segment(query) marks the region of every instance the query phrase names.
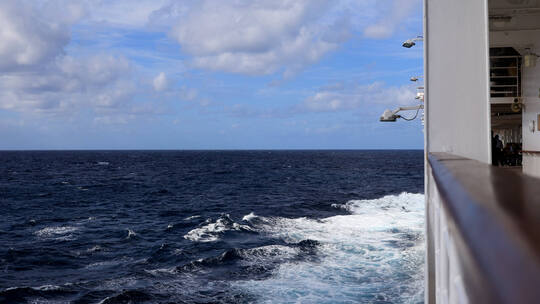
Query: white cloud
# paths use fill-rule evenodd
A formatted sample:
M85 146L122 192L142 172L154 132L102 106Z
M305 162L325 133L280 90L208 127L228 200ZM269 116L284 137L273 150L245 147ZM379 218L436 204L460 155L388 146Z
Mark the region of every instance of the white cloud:
M410 14L413 9L419 2L419 0L393 0L393 4L389 7L389 11L385 12L384 8L382 11L385 15L378 20L375 24L368 26L364 29L364 35L369 38L387 38L391 36L395 31L397 26L403 22Z
M66 55L65 49L70 39L71 27L73 23L87 16L89 7L97 2L93 0L76 2L66 0L20 1L5 0L0 2L0 67L0 109L6 109L23 113L45 113L64 114L64 117L72 117L78 112L84 111L98 115L121 115L127 113L152 112L147 109L141 112L141 103L134 100L137 92L141 92L138 77L135 77L135 69L127 58L99 52L91 56L78 57Z
M333 35L334 23L326 23L322 21L324 14L333 5L331 0L270 0L225 2L214 0L204 0L192 6L172 29L171 36L181 44L183 50L193 56L193 64L198 67L214 70L256 75L272 73L284 68L286 73L292 73L308 64L318 61L325 54L337 48L349 33L340 29L340 35Z
M353 85L345 86L341 85L324 88L310 97L306 98L300 106L300 110L314 112L329 112L360 109L366 109L374 105L382 104L396 106L411 104L415 103L416 92L414 86L386 87L383 83L376 82L366 85Z
M34 69L0 74L0 108L9 109L26 112L31 111L48 111L57 112L68 111L85 106L96 109L117 108L129 100L135 89L131 75L132 68L126 59L122 57L115 57L108 55L97 55L93 57L78 59L69 56L65 56L47 64Z
M126 124L130 121L134 120L136 118L135 115L127 115L121 114L123 115L111 116L99 116L94 118L93 122L97 125L121 125Z
M158 10L169 2L168 0L139 0L135 1L131 0L86 0L91 12L86 20L92 23L101 23L115 26L135 28L145 27L149 23L149 18L154 11Z
M0 72L9 70L13 70L43 63L51 60L62 53L64 47L70 40L69 25L61 22L43 17L37 7L32 5L26 1L4 0L0 2Z
M154 90L158 92L166 90L168 86L168 80L164 72L160 72L154 79L153 82L153 86Z
M124 56L112 56L103 51L94 56L66 55L73 23L99 24L105 28L118 25L139 28L150 26L161 28L169 26L171 35L191 57L192 64L197 67L228 72L257 75L279 72L286 76L320 60L324 55L336 49L354 33L373 23L394 31L397 21L371 22L372 7L378 0L245 0L226 1L214 0L173 1L83 0L77 2L66 0L1 0L0 8L0 108L23 112L42 112L69 113L86 109L101 115L134 111L137 93L154 90L168 96L186 100L197 100L201 106L209 106L209 100L199 96L199 92L189 88L169 88L171 70L163 69L155 78L143 80L135 76L136 68ZM303 108L315 111L335 111L359 105L347 97L360 94L349 88L342 90L322 90L305 101ZM392 16L403 19L410 4L396 5ZM418 0L403 0L412 3ZM76 54L71 48L69 54Z
M244 0L231 1L210 0L173 2L152 13L149 23L163 25L176 22L172 28L170 35L181 45L183 51L192 56L192 65L200 68L252 75L259 75L283 72L285 76L293 74L308 65L318 62L326 54L336 49L355 32L359 32L370 38L388 37L393 34L397 26L404 21L418 0L393 0L392 8L388 9L388 1L364 0Z

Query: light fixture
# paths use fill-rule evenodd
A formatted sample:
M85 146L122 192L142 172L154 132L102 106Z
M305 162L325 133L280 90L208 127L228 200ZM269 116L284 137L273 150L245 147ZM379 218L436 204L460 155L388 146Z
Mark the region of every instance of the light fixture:
M528 68L530 67L534 67L536 66L536 62L539 56L538 54L532 53L530 48L526 48L525 50L525 54L523 57L523 66Z
M415 38L409 39L405 41L402 45L402 46L406 48L410 48L417 44L415 42L417 41L423 41L423 36L418 36Z
M393 110L386 109L381 116L380 119L381 122L394 122L399 118L401 118L408 121L413 120L417 117L419 110L424 108L424 106L422 105L418 105L416 106L404 107L400 107L392 111ZM412 111L410 110L415 110L417 111L414 117L411 118L407 118L400 115L397 115L398 112L403 111Z
M505 27L507 25L512 21L512 16L502 15L491 15L493 16L489 16L489 21L491 21L493 26L499 28Z
M410 81L415 82L419 80L421 78L423 78L423 76L414 76L410 78Z

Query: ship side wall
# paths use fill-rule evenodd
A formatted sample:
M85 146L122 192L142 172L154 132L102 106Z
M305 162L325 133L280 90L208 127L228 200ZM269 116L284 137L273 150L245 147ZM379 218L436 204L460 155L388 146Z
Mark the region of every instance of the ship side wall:
M489 73L489 55L487 1L454 0L450 1L429 0L427 7L427 34L426 41L427 51L426 55L427 95L428 110L427 139L428 152L446 152L476 160L486 163L490 163L490 118L488 77Z

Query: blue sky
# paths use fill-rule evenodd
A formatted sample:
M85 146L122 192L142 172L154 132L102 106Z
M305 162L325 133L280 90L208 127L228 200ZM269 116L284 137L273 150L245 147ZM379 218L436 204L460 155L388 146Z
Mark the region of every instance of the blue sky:
M156 0L150 1L102 0L6 0L0 3L0 99L0 149L378 149L423 148L422 126L419 119L412 122L381 123L377 120L384 109L415 104L416 84L410 82L409 77L422 74L422 43L411 49L401 48L401 42L422 33L422 9L420 0L206 0L188 1Z

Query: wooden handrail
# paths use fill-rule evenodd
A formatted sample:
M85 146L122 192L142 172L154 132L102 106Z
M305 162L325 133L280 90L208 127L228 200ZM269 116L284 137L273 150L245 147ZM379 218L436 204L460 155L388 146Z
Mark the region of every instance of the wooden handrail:
M428 158L432 174L441 197L442 203L447 212L450 232L456 241L456 248L460 257L465 287L472 303L538 303L540 299L540 179L527 176L513 170L507 170L445 153L429 153Z

